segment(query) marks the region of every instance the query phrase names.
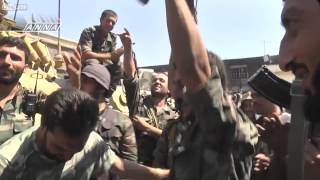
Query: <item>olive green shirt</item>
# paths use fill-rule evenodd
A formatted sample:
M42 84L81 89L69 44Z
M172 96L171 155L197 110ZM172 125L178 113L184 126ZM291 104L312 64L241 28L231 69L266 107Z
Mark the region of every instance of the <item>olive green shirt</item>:
M114 33L110 32L105 36L104 37L100 35L100 26L91 26L93 27L86 28L82 31L79 42L81 52L89 51L96 52L111 52L115 50L116 46L116 36ZM111 60L105 59L104 58L103 63L104 64L108 64L106 65L112 64Z
M249 180L252 164L252 158L258 138L257 130L250 120L242 112L237 110L231 100L224 93L222 89L220 78L217 75L207 82L203 88L197 92L187 95L186 103L191 106L193 113L189 115L186 119L182 119L178 122L176 132L174 145L171 151L172 155L171 176L171 180L245 180Z
M33 126L33 118L29 117L25 114L23 112L24 94L28 91L19 85L18 86L18 90L15 96L11 99L6 102L3 109L0 106L0 145L10 138L14 135L24 131L25 130ZM40 98L40 94L38 98L39 100Z
M110 168L114 162L116 156L114 153L98 134L94 132L91 133L84 147L84 149L77 153L68 161L64 163L58 162L47 157L40 151L35 142L35 128L31 128L26 131L15 136L2 145L0 147L0 180L55 180L59 179L64 180L88 180L91 178L95 178L103 174L108 173Z

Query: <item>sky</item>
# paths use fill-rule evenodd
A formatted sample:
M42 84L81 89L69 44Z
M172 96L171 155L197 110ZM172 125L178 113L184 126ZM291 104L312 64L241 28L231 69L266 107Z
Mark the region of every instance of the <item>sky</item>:
M272 1L267 0L198 0L198 23L201 34L207 48L216 53L223 59L229 59L262 56L266 54L274 55L278 54L279 45L284 32L280 22L280 15L283 4L281 0ZM84 28L99 24L101 12L106 9L111 9L117 12L119 18L113 32L118 33L122 33L125 26L130 32L133 40L135 44L133 48L136 53L139 66L161 65L168 63L170 48L166 23L164 0L150 0L149 4L143 6L136 0L61 0L61 37L71 40L78 41L81 33ZM21 0L18 2L27 8L17 12L17 17L22 17L30 19L32 15L48 17L58 17L58 0ZM17 1L9 0L9 7L14 7ZM9 11L9 16L13 16L14 11ZM50 32L55 36L58 32ZM121 46L120 40L118 45Z

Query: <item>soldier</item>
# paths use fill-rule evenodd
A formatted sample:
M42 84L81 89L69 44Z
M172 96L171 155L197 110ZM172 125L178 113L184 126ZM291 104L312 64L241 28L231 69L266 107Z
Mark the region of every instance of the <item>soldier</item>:
M126 90L127 103L129 108L129 113L135 127L138 146L138 161L145 165L152 165L153 159L153 152L156 146L158 138L160 137L162 130L166 125L168 120L172 120L176 117L176 113L170 105L167 100L169 92L168 89L168 78L166 74L162 73L154 73L151 88L151 95L144 97L140 97L139 86L139 80L137 77L136 66L132 50L131 40L129 32L127 31L121 35L121 40L124 45L125 52L124 56L124 64L125 78L124 83Z
M29 51L22 39L15 37L1 37L0 40L0 145L15 134L19 133L32 126L34 121L33 116L35 112L26 112L26 105L31 102L27 102L25 96L29 92L20 85L19 80L24 70L28 66L28 61ZM32 102L28 105L33 105L33 108L35 108L36 102Z
M78 179L87 180L98 177L109 172L115 173L125 177L137 179L163 179L168 176L168 170L164 170L146 167L130 161L126 161L119 158L102 139L98 134L93 131L98 119L99 108L96 100L86 93L77 89L73 88L71 89L61 89L49 95L44 105L43 114L41 120L41 126L37 129L32 128L12 138L0 147L0 179L9 180L40 179L38 180L71 179Z
M257 132L254 126L251 122L244 114L237 110L222 88L220 76L217 67L210 68L207 52L193 17L186 2L179 0L166 0L167 24L172 52L169 67L169 82L173 81L170 89L175 99L182 102L181 113L174 146L172 151L173 157L170 178L183 180L204 179L214 179L219 180L226 179L242 179L249 180L254 147L257 141Z
M154 160L153 167L168 168L170 169L172 167L173 155L173 148L175 145L175 140L179 134L179 129L178 129L181 124L179 121L182 118L178 118L176 119L170 120L169 122L163 131L159 139L155 150L153 154L154 154ZM224 91L228 90L227 89L226 75L224 66L223 62L220 57L217 56L217 55L210 51L208 51L209 63L211 68L217 68L218 71L221 79L221 84ZM176 94L177 92L173 83L172 79L170 79L169 84L170 92L173 97L178 97L180 96ZM177 99L177 109L181 109L182 104L181 103L181 99Z
M111 80L111 88L110 92L114 91L116 86L119 82L122 76L122 72L119 60L120 56L123 54L124 50L123 48L116 49L116 34L111 32L117 21L118 17L116 13L112 10L104 10L100 18L100 25L95 26L83 29L79 42L79 46L81 50L83 64L85 64L89 61L94 61L99 60L97 61L106 66L111 74L112 79Z
M119 157L132 161L137 161L137 150L135 134L131 120L126 116L122 113L112 108L105 100L105 96L110 89L110 74L106 68L102 65L94 62L91 62L83 68L81 72L81 76L80 89L83 91L88 93L98 101L99 105L99 119L97 125L95 129L106 142L110 144L111 148ZM65 55L64 59L67 65L67 71L70 76L72 81L78 80L79 78L81 67L80 59L73 59L69 56ZM110 175L109 178L111 180L118 179L117 175Z

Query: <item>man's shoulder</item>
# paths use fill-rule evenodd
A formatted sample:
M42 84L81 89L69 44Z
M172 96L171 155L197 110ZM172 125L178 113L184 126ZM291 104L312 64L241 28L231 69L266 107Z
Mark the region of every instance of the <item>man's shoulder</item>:
M1 158L5 158L6 160L11 161L14 156L19 152L17 151L24 152L26 150L22 151L23 149L31 147L32 146L27 146L32 142L32 138L36 128L32 127L23 132L14 136L8 140L0 146L0 152Z
M121 130L125 131L128 127L132 126L132 122L131 122L130 118L121 112L117 110L110 108L107 108L103 114L104 118L104 122L102 121L103 124L102 125L108 129L109 128L111 129L112 127L110 126L118 126Z
M91 27L87 27L83 29L82 33L93 33L97 31L99 27L100 26L89 26Z

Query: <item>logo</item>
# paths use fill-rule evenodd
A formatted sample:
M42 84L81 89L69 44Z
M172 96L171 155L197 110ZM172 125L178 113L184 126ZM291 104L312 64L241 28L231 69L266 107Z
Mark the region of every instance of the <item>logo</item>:
M4 4L2 8L4 9L2 10L13 11L27 11L28 9L28 8L27 4L23 3L16 4L12 3L9 2L8 4Z
M38 16L32 15L32 17L31 22L26 24L24 27L23 31L31 32L48 31L58 31L60 28L60 21L58 18L52 17Z

